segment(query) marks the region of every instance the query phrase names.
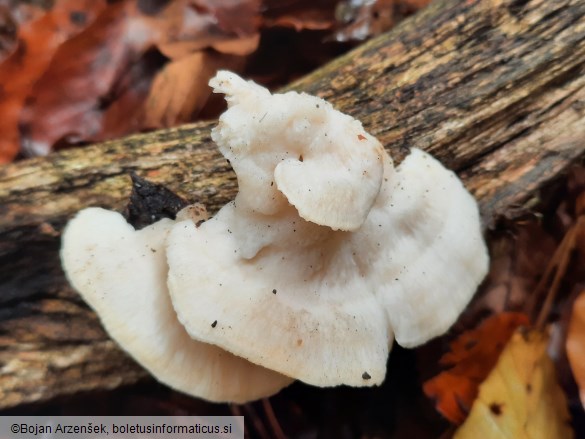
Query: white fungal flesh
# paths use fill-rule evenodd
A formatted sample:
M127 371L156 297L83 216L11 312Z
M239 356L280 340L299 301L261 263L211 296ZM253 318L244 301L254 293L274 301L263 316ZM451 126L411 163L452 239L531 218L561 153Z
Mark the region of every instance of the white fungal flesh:
M246 82L233 73L221 72L210 82L217 92L227 93L230 109L220 117L218 128L214 130L212 136L224 156L229 159L237 175L239 187L238 201L241 207L253 212L270 215L280 212L289 203L296 207L299 215L307 221L341 230L355 230L361 226L372 206L380 188L383 170L382 160L385 154L382 145L373 137L365 132L360 122L335 110L328 102L316 97L292 92L272 95L265 89L251 82Z
M72 285L98 314L106 330L125 350L162 382L186 393L214 401L244 402L273 394L290 383L291 379L237 357L220 348L191 339L178 321L170 300L166 284L167 270L164 242L175 221L164 219L137 232L118 213L96 208L90 208L82 211L70 222L64 232L61 256L67 276ZM193 224L194 219L204 218L199 208L186 208L178 217L186 219L182 224Z
M355 120L337 111L322 99L292 92L272 95L264 88L228 72L220 72L210 81L216 92L225 93L229 108L211 135L236 172L239 185L238 197L197 228L199 221L207 218L203 207L194 205L178 214L176 221L163 220L137 232L117 213L91 207L79 213L65 228L61 256L68 279L99 315L107 331L131 355L161 381L181 391L213 401L243 402L271 395L296 378L316 386L372 386L384 381L388 354L394 339L405 347L417 346L449 329L468 302L487 271L488 255L481 233L477 204L456 176L429 155L416 149L396 168L380 143Z
M223 348L254 363L318 386L352 385L363 386L378 384L384 380L388 353L394 337L404 346L416 346L448 330L467 303L487 271L488 255L481 234L477 204L455 175L426 153L415 149L396 170L378 141L366 133L359 122L334 110L331 105L315 97L291 92L283 95L271 95L268 91L229 72L221 72L210 82L217 92L226 93L229 107L211 135L238 175L239 191L236 199L198 229L190 221L175 224L167 241L170 294L179 319L193 338Z

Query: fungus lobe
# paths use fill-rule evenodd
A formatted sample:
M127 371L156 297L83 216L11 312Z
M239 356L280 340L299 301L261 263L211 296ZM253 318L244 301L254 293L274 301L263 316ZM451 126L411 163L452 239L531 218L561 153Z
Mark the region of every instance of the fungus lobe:
M236 172L240 193L201 227L174 225L167 241L170 294L179 319L192 337L218 346L265 367L317 386L353 385L359 386L380 384L384 379L388 354L394 338L403 346L416 346L446 331L465 307L487 270L488 256L482 236L477 204L456 176L428 154L416 149L396 168L380 143L364 131L360 122L335 110L329 103L316 97L292 92L271 95L266 89L229 72L220 72L210 82L216 92L225 94L229 106L211 135ZM211 311L230 330L212 331L204 317ZM276 295L264 294L274 288Z

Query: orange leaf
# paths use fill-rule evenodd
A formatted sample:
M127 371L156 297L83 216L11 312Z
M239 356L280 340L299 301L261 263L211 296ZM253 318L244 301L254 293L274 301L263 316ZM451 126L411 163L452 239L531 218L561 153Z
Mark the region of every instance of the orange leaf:
M201 12L206 12L213 17L219 29L226 33L228 32L240 36L248 36L256 32L259 20L260 0L226 0L222 1L212 0L191 0L194 5Z
M151 128L167 127L190 121L203 107L211 94L211 89L208 85L209 79L214 75L218 68L236 68L240 60L230 56L200 51L167 64L157 75L153 82L146 104L144 126Z
M488 375L496 363L501 352L516 328L529 324L528 318L525 314L517 313L500 313L487 318L475 329L464 333L451 343L449 352L440 359L441 364L452 367L424 383L423 388L426 395L436 400L437 410L446 418L456 424L461 424L465 419L470 408L478 393L479 385Z
M248 55L254 52L257 48L259 44L260 38L260 33L247 37L215 42L211 47L219 52L227 54L242 56Z
M306 10L303 10L291 12L287 15L281 15L274 18L266 17L262 20L265 27L289 27L295 29L295 31L299 32L303 30L325 30L330 29L334 26L335 20L332 12L327 10L315 9L310 9Z
M161 53L172 60L176 60L189 55L193 53L210 47L222 53L243 56L251 54L257 49L260 39L260 34L256 33L246 37L230 38L218 36L217 35L204 38L199 38L191 40L179 41L158 44L157 46Z
M40 155L47 154L59 140L69 143L91 139L98 137L102 129L102 116L104 109L113 99L113 86L129 68L130 60L141 49L133 50L126 38L129 33L128 16L135 14L135 7L132 2L118 2L109 5L90 26L81 33L65 42L60 46L47 70L34 86L33 91L34 100L30 100L24 108L20 120L23 145L31 154Z
M27 23L38 19L47 12L41 5L29 4L22 2L12 2L0 1L0 31L0 62L3 62L9 55L13 53L17 45L18 29Z
M37 19L23 24L19 30L17 49L0 65L0 82L1 86L0 101L0 134L0 163L4 163L14 159L20 148L18 123L21 110L27 97L31 95L31 87L44 72L49 64L55 52L63 42L82 31L90 24L105 5L105 1L91 0L61 0L56 2L51 11Z
M576 382L579 388L580 399L585 408L585 291L582 291L575 301L573 307L567 334L566 347L568 359Z
M22 143L30 154L47 154L55 145L104 140L148 128L167 126L186 121L205 104L210 91L206 83L217 67L233 67L225 58L189 53L193 49L208 46L234 53L249 53L258 45L258 37L253 23L257 8L256 0L234 0L214 6L193 6L193 0L174 0L159 8L146 7L147 2L128 0L119 2L111 2L89 27L60 46L43 76L36 81L33 90L34 99L27 102L20 116ZM173 55L171 60L158 75L154 87L150 86L156 73L168 60L157 51L156 46ZM232 31L222 31L222 25L234 24Z

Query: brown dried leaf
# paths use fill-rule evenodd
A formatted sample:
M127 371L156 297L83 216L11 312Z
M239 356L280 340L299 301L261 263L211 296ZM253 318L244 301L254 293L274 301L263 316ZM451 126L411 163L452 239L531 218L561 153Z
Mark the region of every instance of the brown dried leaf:
M279 27L293 28L298 32L304 30L327 30L332 28L335 24L335 7L339 0L291 0L287 1L277 0L265 0L262 20L262 26L266 28Z
M482 289L482 294L478 295L466 311L464 318L472 321L479 316L506 311L516 311L528 313L530 310L528 306L529 301L558 244L552 236L546 232L538 221L532 219L507 227L506 231L498 235L492 235L489 241L491 259L490 270Z
M264 27L289 27L294 29L298 32L305 30L326 30L330 29L334 26L335 22L333 14L320 10L316 9L314 10L305 10L293 15L284 15L273 18L268 17L264 18L262 23Z
M366 0L359 2L349 0L340 2L336 10L336 17L339 24L338 29L334 35L334 39L341 42L346 41L360 41L381 33L391 28L395 22L395 0L380 0L370 1Z
M204 106L211 93L208 81L215 73L219 67L232 68L238 67L241 61L230 56L200 51L167 64L157 75L153 82L145 107L145 115L144 126L151 128L166 127L191 120L194 114L198 113Z
M27 23L38 19L47 12L46 10L37 5L14 1L0 0L0 62L2 62L16 49L18 33L18 28Z
M216 0L191 0L191 2L198 11L206 13L213 17L218 27L225 33L229 33L235 36L245 37L250 35L256 33L259 23L260 0L224 0L220 2Z
M235 39L220 41L211 44L211 47L217 51L226 54L242 56L248 55L254 52L258 47L260 39L260 33L254 34L248 37L244 37Z
M31 87L45 71L55 52L63 42L82 31L94 20L97 15L105 6L105 1L97 0L61 0L56 2L51 11L45 14L38 19L23 23L18 32L18 47L0 66L0 122L0 163L4 163L13 159L18 153L20 149L20 138L18 124L20 113L27 97L34 95L31 91Z
M129 22L127 18L136 15L135 2L118 2L109 5L88 28L75 37L68 40L60 46L47 70L34 86L32 93L34 100L29 100L23 110L20 122L23 146L29 154L40 155L47 154L57 142L73 143L102 137L103 112L115 98L115 83L131 68L131 60L138 57L144 47L138 47L139 33Z
M168 59L176 60L190 55L197 51L207 48L212 48L219 52L227 54L242 56L248 55L252 53L257 49L260 39L260 34L258 33L249 36L229 39L222 39L215 37L202 38L190 41L176 41L167 43L159 44L158 48Z
M360 41L373 36L378 35L390 29L396 23L406 16L429 4L431 0L346 0L339 3L336 9L336 16L338 24L338 28L334 35L335 41Z
M191 51L209 47L231 53L246 54L254 50L258 43L255 20L258 7L257 0L221 2L209 5L191 0L176 0L154 9L145 2L133 0L110 3L94 22L80 34L66 41L60 46L46 71L36 83L32 92L36 99L27 102L20 119L23 146L30 155L47 154L54 146L107 139L131 133L149 127L157 127L186 121L201 108L208 94L207 85L204 93L201 84L214 74L212 69L233 66L231 58L204 58L205 69L195 69L196 60L206 55L194 55ZM157 45L174 59L158 77L156 85L160 90L149 91L151 81L155 74L167 61L162 55L152 55ZM160 78L170 78L174 81L172 85ZM148 97L149 108L142 108Z
M131 67L116 83L110 94L112 101L104 111L102 118L102 128L99 134L90 140L95 141L100 141L112 138L118 138L129 133L144 130L144 123L145 103L150 92L153 79L160 70L161 65L166 61L157 51L149 51L135 63Z

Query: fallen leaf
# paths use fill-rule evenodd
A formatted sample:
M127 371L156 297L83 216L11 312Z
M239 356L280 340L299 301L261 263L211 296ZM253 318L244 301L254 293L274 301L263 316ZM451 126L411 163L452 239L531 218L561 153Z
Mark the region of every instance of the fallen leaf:
M17 25L9 9L0 5L0 61L3 61L9 54L13 52L16 42Z
M167 57L174 60L191 54L197 51L211 47L223 53L238 55L246 55L253 52L257 48L259 40L258 28L259 24L259 2L255 0L232 0L220 2L213 2L201 0L176 0L155 16L143 19L144 23L157 34L155 39L157 48Z
M338 23L338 28L334 34L334 39L341 42L346 41L360 41L374 35L377 35L391 28L394 24L396 20L394 8L395 4L395 0L369 0L357 1L349 0L347 1L341 1L336 8L336 16Z
M321 10L316 9L312 10L306 10L288 15L283 15L272 18L270 17L265 17L262 23L264 27L287 27L295 29L295 31L299 32L303 30L326 30L330 29L334 26L335 22L332 14Z
M38 19L46 13L50 6L49 4L40 2L38 4L25 2L17 0L0 0L0 62L3 62L15 49L17 45L18 31L20 27L34 20Z
M23 148L28 155L47 155L58 141L69 144L85 141L99 137L102 129L103 112L114 99L111 92L116 82L130 68L132 58L139 58L142 47L134 48L124 40L133 28L134 34L131 38L138 39L135 27L129 25L128 18L136 14L134 2L117 2L109 5L90 26L78 35L66 41L59 47L46 71L33 87L32 96L23 109L20 121Z
M337 29L333 36L336 41L360 41L373 36L378 35L388 30L395 25L398 21L424 7L431 1L429 0L345 0L339 2L336 8Z
M253 53L258 47L260 39L260 33L254 34L248 37L244 37L240 38L221 41L216 42L210 45L215 50L222 53L243 56Z
M579 388L579 395L584 408L585 406L585 291L582 291L574 302L570 319L566 343L566 350L568 358L574 378Z
M258 5L256 0L232 0L211 5L201 1L189 0L176 0L162 5L133 0L108 3L107 7L86 30L62 43L43 75L34 85L32 94L35 98L26 102L20 117L21 145L27 155L45 155L55 147L85 142L106 140L149 128L164 127L187 121L202 108L209 94L207 82L217 68L234 68L233 57L203 54L202 49L209 47L230 53L247 54L257 47L259 38L255 21ZM165 55L170 55L171 61L160 53L157 48Z
M191 2L198 11L206 13L213 17L218 27L225 33L229 33L243 37L248 36L256 32L259 24L260 0L225 0L221 1L213 0L191 0Z
M13 159L18 153L20 149L20 138L18 126L19 117L27 96L31 96L31 87L45 71L56 51L63 42L84 30L105 6L105 1L95 0L61 0L56 2L51 10L37 19L23 23L19 29L17 47L0 65L0 117L0 163L5 163Z
M505 311L512 311L530 313L530 299L558 244L554 238L544 230L542 224L537 220L531 218L523 221L518 221L506 226L505 231L492 234L488 243L490 250L490 271L486 279L482 293L475 298L466 311L465 320L469 315L469 321L465 327L472 326L478 315L496 314Z
M112 89L102 101L104 105L104 110L101 121L102 125L100 132L88 140L95 141L102 141L114 138L118 138L133 132L144 131L145 103L149 94L152 90L153 79L167 60L158 51L152 50L147 52L128 69L121 78L116 81Z
M183 57L188 56L195 52L208 48L212 48L221 53L243 56L251 54L257 49L260 39L260 34L256 33L246 37L240 37L231 39L227 38L210 37L187 41L175 41L167 43L158 44L157 47L165 56L173 60L179 59Z
M529 324L528 318L525 314L517 313L500 313L492 316L483 321L476 329L465 332L451 343L449 352L442 357L440 361L442 365L452 367L424 383L423 388L426 395L436 401L437 410L446 418L456 424L462 423L465 419L470 408L478 393L479 385L488 375L496 363L500 354L508 340L517 328Z
M574 437L570 424L570 417L565 396L556 380L554 364L547 354L548 337L541 332L535 331L525 332L518 330L511 338L500 356L494 369L480 387L478 396L467 419L454 434L454 439L489 439L494 438L537 439L569 439Z
M211 93L211 89L208 85L209 80L220 67L236 69L241 66L241 61L236 57L203 51L199 51L175 61L168 63L157 75L153 82L145 107L145 119L143 125L149 128L169 127L181 123L189 122L205 105Z

